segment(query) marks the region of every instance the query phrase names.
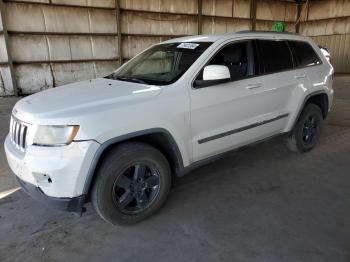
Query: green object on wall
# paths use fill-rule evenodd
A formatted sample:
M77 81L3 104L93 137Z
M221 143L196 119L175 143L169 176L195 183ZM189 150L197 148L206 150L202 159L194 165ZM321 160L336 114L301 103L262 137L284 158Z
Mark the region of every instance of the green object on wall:
M283 22L275 22L272 27L272 31L279 32L284 32L286 29L286 24Z

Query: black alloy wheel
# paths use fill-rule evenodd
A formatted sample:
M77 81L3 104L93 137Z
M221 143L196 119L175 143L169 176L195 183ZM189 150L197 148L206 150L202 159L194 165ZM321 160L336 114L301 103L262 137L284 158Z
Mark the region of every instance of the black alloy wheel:
M159 192L160 188L160 181L159 170L155 166L150 163L144 162L137 162L131 166L126 169L116 180L113 187L112 192L112 197L115 204L121 211L125 213L134 214L142 211L152 204Z
M320 122L321 120L317 114L313 114L311 115L310 115L305 119L302 134L302 139L305 146L310 146L314 145L318 136L320 129Z
M289 134L287 138L287 144L288 148L292 151L301 153L309 151L314 148L318 141L320 136L321 130L321 125L323 118L322 110L318 105L310 103L305 106L295 125L293 129Z
M97 171L96 178L93 183L93 187L91 191L91 200L94 207L98 214L106 221L113 224L132 224L137 223L149 217L160 209L165 202L170 190L172 180L171 175L171 169L167 158L157 149L147 144L139 142L125 142L109 150L105 156Z

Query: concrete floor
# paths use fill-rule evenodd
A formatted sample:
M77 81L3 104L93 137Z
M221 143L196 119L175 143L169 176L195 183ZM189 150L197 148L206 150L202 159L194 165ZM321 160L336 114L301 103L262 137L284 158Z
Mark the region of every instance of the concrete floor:
M166 205L158 214L143 223L129 227L114 227L102 221L89 204L87 213L80 218L70 214L50 210L33 200L20 190L0 200L0 261L195 261L318 261L350 261L350 89L350 76L338 76L335 80L335 102L333 110L324 126L322 138L318 146L312 152L302 155L290 153L279 138L243 149L207 166L200 168L187 177L177 179ZM5 160L3 148L0 148L0 192L13 188L16 184ZM7 134L10 109L16 99L0 99L0 142Z

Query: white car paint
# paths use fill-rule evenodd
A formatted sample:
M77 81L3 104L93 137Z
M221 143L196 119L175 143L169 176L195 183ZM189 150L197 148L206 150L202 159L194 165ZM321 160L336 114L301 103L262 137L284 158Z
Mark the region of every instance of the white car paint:
M72 198L83 194L88 172L97 151L105 142L117 137L144 130L156 128L167 130L174 140L180 152L185 169L198 161L238 147L281 133L290 131L302 107L306 97L313 92L322 91L328 95L330 108L333 95L332 82L333 68L311 39L294 34L258 33L238 33L210 36L193 36L169 40L164 43L199 42L214 42L175 83L165 86L157 86L100 78L71 84L37 93L22 99L15 106L12 114L15 119L28 125L27 146L24 151L19 150L8 135L5 142L6 155L10 166L14 173L24 181L39 187L47 196ZM199 89L193 88L193 81L198 73L217 50L227 43L239 40L256 39L287 39L307 41L312 45L322 60L321 65L254 77ZM48 147L33 145L32 140L37 125L79 125L80 128L73 142L68 146ZM202 143L206 138L248 126L255 123L264 123L256 127ZM53 182L48 183L43 174L49 175Z
M329 51L325 48L321 47L320 47L320 49L322 53L329 62L331 58Z

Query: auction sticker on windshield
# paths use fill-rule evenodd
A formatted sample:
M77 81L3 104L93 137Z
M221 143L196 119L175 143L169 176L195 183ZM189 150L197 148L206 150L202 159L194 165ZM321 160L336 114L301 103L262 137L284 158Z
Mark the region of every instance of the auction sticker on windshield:
M196 43L182 43L178 45L177 48L183 48L190 49L194 49L200 45Z

